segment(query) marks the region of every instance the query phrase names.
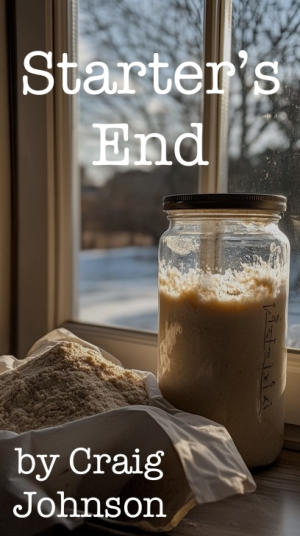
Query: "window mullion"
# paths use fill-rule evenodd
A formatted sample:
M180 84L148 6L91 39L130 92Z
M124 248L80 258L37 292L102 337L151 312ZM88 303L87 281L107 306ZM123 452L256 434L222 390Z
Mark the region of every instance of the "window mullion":
M56 266L56 285L55 316L56 324L58 325L69 319L77 312L77 260L79 245L79 217L80 211L78 175L76 153L76 125L77 121L76 106L76 97L64 93L61 86L57 83L54 96L54 108L55 138L54 142L55 160L56 208L56 249L57 253ZM77 2L73 0L54 0L53 9L53 28L54 64L61 60L62 54L67 52L72 61L77 61ZM58 80L60 73L56 73ZM75 70L72 75L75 77Z
M215 95L206 93L206 90L211 88L212 80L212 70L208 68L205 72L203 92L203 128L205 133L203 143L203 150L205 159L209 161L209 165L202 168L201 172L199 188L202 193L222 192L227 190L227 144L228 122L228 100L229 88L228 77L224 73L222 68L220 72L220 85L224 90L224 94ZM219 63L223 61L230 61L231 57L231 34L232 24L231 20L232 6L232 0L216 0L213 2L206 0L205 7L204 50L204 65L208 62L214 62Z

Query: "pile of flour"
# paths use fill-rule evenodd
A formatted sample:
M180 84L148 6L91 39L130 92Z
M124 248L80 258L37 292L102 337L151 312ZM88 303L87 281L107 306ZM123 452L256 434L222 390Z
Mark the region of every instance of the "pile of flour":
M33 358L13 370L0 375L0 429L6 429L20 433L25 431L57 425L80 418L113 409L135 404L148 404L148 399L143 379L137 374L112 363L106 359L97 351L74 342L62 342L55 346L40 357Z

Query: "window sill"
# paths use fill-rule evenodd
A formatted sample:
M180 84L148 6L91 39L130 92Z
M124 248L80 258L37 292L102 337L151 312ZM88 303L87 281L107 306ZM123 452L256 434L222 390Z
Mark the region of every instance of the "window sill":
M299 451L300 453L300 426L288 424L285 425L284 442L284 448L290 450Z
M196 535L215 536L264 536L274 535L279 536L295 536L299 534L300 518L299 504L300 500L300 464L299 453L284 449L278 461L270 467L255 470L254 477L257 484L257 492L244 496L236 496L214 503L202 505L194 508L191 512L173 532L171 536L192 536Z

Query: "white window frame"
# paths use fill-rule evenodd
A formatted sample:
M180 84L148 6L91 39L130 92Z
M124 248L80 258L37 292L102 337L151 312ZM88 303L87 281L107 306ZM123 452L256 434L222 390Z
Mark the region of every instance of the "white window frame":
M72 100L57 89L48 95L39 97L22 95L21 62L28 51L35 49L54 51L54 61L64 52L73 52L77 34L76 22L76 2L71 0L10 0L14 6L16 45L14 71L18 73L13 105L17 111L15 131L18 135L12 150L17 162L15 177L17 196L16 210L18 215L16 236L17 312L13 328L16 353L23 355L35 339L59 325L64 325L78 335L117 355L126 366L156 371L157 337L155 333L88 324L71 320L76 308L76 273L74 269L79 248L79 185L74 164L74 144L73 127L76 122ZM205 108L203 121L206 134L204 144L204 156L212 163L202 171L200 186L202 192L226 191L227 123L228 92L223 95L204 96ZM214 2L206 1L205 28L205 61L219 61L229 59L231 35L231 0L215 0ZM286 407L286 421L292 424L300 424L300 406L297 401L300 388L300 350L288 349L288 373Z

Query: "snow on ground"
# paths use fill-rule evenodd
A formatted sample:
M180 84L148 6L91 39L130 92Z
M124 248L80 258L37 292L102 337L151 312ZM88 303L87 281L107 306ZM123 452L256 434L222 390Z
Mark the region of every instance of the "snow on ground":
M153 247L141 248L132 247L98 251L83 251L80 255L79 281L80 279L79 319L89 322L157 331L157 249Z

